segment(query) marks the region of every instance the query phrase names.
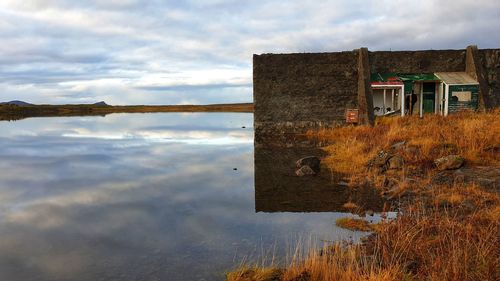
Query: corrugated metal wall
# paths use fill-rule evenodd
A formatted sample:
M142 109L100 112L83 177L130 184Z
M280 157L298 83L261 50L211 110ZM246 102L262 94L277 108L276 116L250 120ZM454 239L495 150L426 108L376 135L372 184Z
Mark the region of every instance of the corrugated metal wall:
M449 104L448 108L449 112L456 112L462 110L478 110L478 85L451 85L449 88ZM470 101L458 101L456 97L455 98L453 92L471 92L471 97Z

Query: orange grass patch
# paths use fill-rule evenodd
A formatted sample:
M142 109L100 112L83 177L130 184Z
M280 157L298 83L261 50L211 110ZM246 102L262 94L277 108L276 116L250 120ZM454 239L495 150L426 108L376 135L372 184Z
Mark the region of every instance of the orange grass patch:
M335 221L336 225L342 228L350 230L359 231L370 231L373 229L369 226L371 225L366 221L362 219L351 218L349 217L343 217L345 218L340 218Z
M391 146L397 142L406 141L406 147L413 148L399 153L404 158L406 165L423 167L428 170L433 168L433 163L436 158L452 154L460 154L465 158L467 163L475 165L500 165L498 154L500 150L500 109L486 113L461 112L445 117L434 115L427 115L423 118L415 117L388 117L378 118L375 127L363 126L350 126L307 132L308 137L332 144L325 150L330 154L323 162L334 171L348 175L359 174L367 171L366 165L369 159L373 158L380 150L389 151Z

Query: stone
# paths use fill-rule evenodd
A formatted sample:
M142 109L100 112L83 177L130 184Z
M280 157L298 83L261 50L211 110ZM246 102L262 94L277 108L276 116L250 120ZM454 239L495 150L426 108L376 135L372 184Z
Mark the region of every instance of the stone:
M303 165L303 166L299 168L296 172L296 175L300 177L314 175L316 175L316 173L312 168L307 165Z
M307 166L315 172L313 173L319 173L320 171L320 165L321 161L318 157L314 156L310 156L299 159L297 162L296 160L296 167L299 168L304 167L302 166Z
M468 184L473 183L483 188L497 192L500 192L500 168L496 167L484 166L476 166L474 167L463 167L459 169L455 170L449 170L441 171L432 177L432 184L446 185L459 184Z
M340 186L345 186L346 187L350 185L346 182L344 181L343 181L339 181L338 184Z
M392 169L399 170L403 168L404 166L404 161L402 157L398 155L397 155L390 157L387 163L388 169Z
M391 156L391 155L383 151L379 151L376 156L370 160L368 165L371 167L381 167L385 166L388 160Z
M459 169L464 163L464 158L459 155L447 155L449 156L442 157L435 160L434 162L438 170L442 171L447 170L452 170Z

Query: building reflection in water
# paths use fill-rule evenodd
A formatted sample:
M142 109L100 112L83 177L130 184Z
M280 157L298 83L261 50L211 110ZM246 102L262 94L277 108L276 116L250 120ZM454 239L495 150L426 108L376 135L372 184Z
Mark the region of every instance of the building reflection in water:
M255 182L255 212L347 212L343 205L348 202L352 202L364 209L376 212L382 211L384 201L376 190L372 188L360 187L355 188L339 183L339 175L333 173L322 164L321 171L318 175L300 177L295 174L297 160L307 156L325 157L325 152L316 145L298 140L292 142L280 143L256 135L254 146Z

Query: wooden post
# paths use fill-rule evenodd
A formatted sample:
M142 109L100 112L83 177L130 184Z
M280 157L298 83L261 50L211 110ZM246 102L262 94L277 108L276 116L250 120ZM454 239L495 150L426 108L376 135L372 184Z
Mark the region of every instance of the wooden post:
M404 83L401 89L401 116L404 117L405 115L405 96Z
M395 95L395 89L392 89L391 100L391 108L393 112L395 109L394 99Z
M383 96L383 114L387 113L386 112L386 90L384 87Z

